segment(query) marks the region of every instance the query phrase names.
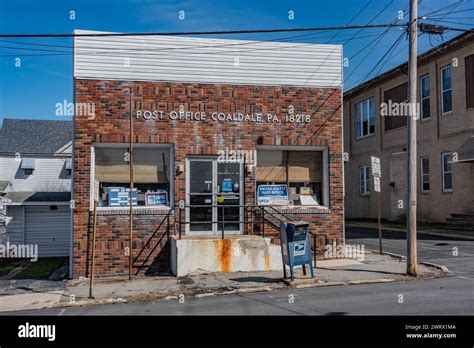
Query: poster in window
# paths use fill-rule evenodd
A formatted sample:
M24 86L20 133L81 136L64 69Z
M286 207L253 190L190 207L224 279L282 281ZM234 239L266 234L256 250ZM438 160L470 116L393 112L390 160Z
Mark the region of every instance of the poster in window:
M108 198L109 206L114 207L129 206L130 198L130 189L123 187L108 187ZM134 188L132 192L132 202L133 206L138 205L138 189Z
M145 193L145 197L146 205L149 206L153 206L168 205L168 195L167 191L159 191L155 192L149 192Z
M232 179L227 178L223 180L221 184L221 192L233 192L233 184Z
M266 205L285 206L289 204L288 197L288 192L287 185L259 185L257 192L257 205Z

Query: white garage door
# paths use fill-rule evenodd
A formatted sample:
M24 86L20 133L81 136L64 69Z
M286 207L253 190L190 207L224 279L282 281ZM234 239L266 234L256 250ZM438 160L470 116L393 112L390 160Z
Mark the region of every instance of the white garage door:
M70 211L69 206L52 206L47 205L43 206L26 206L25 218L25 228L26 244L38 244L38 253L40 257L61 256L69 256L70 226Z

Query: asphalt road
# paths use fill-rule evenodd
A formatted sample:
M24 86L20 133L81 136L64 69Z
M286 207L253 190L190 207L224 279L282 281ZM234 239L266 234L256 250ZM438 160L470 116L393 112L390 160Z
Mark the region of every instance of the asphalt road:
M472 276L474 279L474 241L468 240L456 240L443 237L423 235L419 234L417 239L418 253L418 262L426 261L445 266L455 275L462 276ZM378 231L375 229L355 228L347 228L346 229L346 244L364 244L366 248L379 251ZM383 231L383 250L406 256L406 233L402 232Z
M25 311L9 313L15 315L474 315L474 241L455 241L439 237L420 236L418 243L420 261L428 261L447 266L453 273L448 277L444 278L373 284L324 287L281 291L217 296L185 299L184 303L174 300L93 306L87 307L55 308L45 310ZM378 245L376 230L357 229L348 229L346 243L363 243L368 248L375 249ZM405 255L405 237L403 233L387 233L384 242L385 250ZM453 247L458 248L458 256L453 255Z
M213 296L209 297L185 299L184 303L174 300L144 302L84 307L58 308L43 310L12 312L13 315L167 315L352 315L465 315L474 314L474 278L468 278L450 277L448 278L387 283L309 288L285 291ZM403 298L403 303L399 303L401 294Z

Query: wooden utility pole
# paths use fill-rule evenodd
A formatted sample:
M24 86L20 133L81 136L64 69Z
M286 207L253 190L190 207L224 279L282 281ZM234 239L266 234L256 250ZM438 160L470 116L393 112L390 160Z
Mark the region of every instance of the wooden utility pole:
M89 298L94 298L93 295L93 281L94 273L95 253L96 235L96 231L97 205L97 201L94 197L93 216L93 233L92 238L91 259L90 277ZM98 193L94 192L94 196L98 195ZM94 185L94 189L97 190L96 185Z
M132 102L132 87L130 84L130 116L129 147L129 156L130 184L129 205L130 209L129 214L129 280L133 279L132 278L132 266L133 258L132 260L133 248L133 188L134 184L133 167L133 122L132 109L133 111Z
M408 164L408 193L407 216L407 274L413 276L417 275L417 186L417 135L416 131L417 127L418 111L416 99L417 93L417 39L418 17L418 0L410 0L409 31L409 60L408 64L409 74L408 88L409 96L408 101L409 105L408 132L408 156L407 160Z

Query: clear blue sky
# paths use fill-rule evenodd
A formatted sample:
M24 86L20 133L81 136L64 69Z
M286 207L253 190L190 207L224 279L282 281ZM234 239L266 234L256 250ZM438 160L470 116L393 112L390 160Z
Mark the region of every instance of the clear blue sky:
M75 29L81 29L123 32L229 30L327 26L345 25L368 3L368 7L350 24L365 25L388 4L387 8L372 24L393 22L399 11L408 8L408 0L293 0L252 1L248 0L214 0L175 1L123 0L119 1L93 0L56 1L50 0L0 0L0 33L70 33ZM55 114L55 104L64 100L72 101L72 55L44 55L52 52L31 50L36 49L70 51L70 48L50 47L18 44L1 40L29 43L72 46L72 38L0 39L0 122L6 118L59 119ZM344 72L345 76L352 75L345 83L345 90L362 82L367 74L400 34L400 29L391 29L358 68L354 70L371 46L350 61ZM474 12L454 12L474 8L474 0L465 0L458 5L439 12L434 16L439 19L465 23L473 23ZM381 33L383 29L369 29L358 34L358 38L344 45L344 56L349 57L376 38L375 34ZM319 32L311 36L300 38L295 42L327 43L333 35L338 34L331 43L342 43L355 33L355 30L339 32ZM407 44L405 36L379 72L385 71L407 60ZM309 33L274 33L218 36L239 39L266 40L300 35ZM420 16L462 1L458 0L423 0L420 5ZM420 37L419 53L441 42L439 37L429 41L426 34ZM466 28L474 26L440 22L446 25ZM15 67L15 57L21 57L21 67ZM185 20L178 19L180 10L185 11ZM451 38L459 33L449 32L444 39ZM70 11L75 11L75 20L70 20ZM289 11L294 11L294 19L289 19ZM374 77L378 69L368 77ZM26 56L35 54L44 56Z

